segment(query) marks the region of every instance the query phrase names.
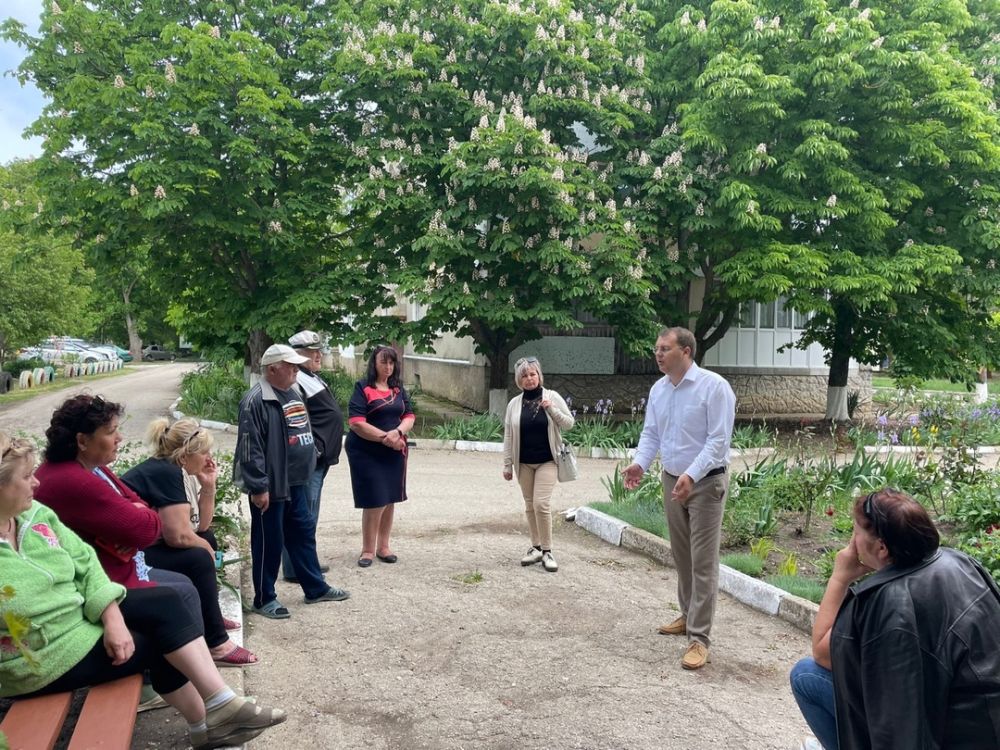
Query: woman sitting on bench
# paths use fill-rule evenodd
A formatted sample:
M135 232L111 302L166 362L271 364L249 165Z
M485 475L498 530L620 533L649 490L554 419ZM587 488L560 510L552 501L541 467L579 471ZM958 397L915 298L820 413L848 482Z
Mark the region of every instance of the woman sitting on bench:
M4 572L5 599L0 603L4 616L0 620L0 697L24 697L69 691L149 670L154 688L188 720L192 745L198 749L240 745L287 718L282 710L262 707L235 695L221 678L202 635L202 628L183 605L177 592L167 586L129 590L109 580L92 548L61 522L52 510L31 499L35 486L33 445L25 439L13 439L0 431L0 567Z
M199 546L183 550L169 543L181 539L174 534L177 518L162 507L159 513L147 504L148 498L136 494L107 467L115 461L122 438L118 429L123 406L96 396L82 394L68 399L56 409L46 432L47 444L43 463L38 470L39 488L35 494L36 499L53 509L62 521L96 549L101 562L111 579L131 589L166 583L158 574L164 570L181 575L196 588L207 641L215 663L221 667L244 667L257 663L257 656L230 640L218 603L214 552L208 541L194 535L187 520L188 536L198 540ZM152 481L143 485L152 491ZM170 466L180 475L180 467Z

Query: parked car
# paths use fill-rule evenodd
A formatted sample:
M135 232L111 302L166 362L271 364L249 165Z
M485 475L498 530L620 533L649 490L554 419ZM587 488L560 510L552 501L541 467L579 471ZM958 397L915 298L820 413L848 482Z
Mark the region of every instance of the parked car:
M71 361L89 363L110 359L107 354L71 343L62 343L54 344L47 341L38 346L25 348L19 351L18 359L28 359L36 357L47 362L62 363Z
M176 358L176 353L163 348L158 345L154 344L149 346L148 346L142 350L143 359L154 361L161 360L174 361Z
M134 360L133 356L129 350L121 348L116 345L110 345L116 352L118 357L124 362L130 362Z

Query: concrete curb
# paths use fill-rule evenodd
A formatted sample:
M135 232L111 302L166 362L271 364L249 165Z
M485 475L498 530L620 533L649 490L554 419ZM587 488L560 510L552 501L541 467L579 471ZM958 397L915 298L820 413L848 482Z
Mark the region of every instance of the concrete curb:
M720 564L719 589L744 604L770 615L776 616L810 635L819 605L784 591L772 585ZM668 541L644 530L632 527L619 519L585 506L577 509L576 516L577 525L610 543L647 556L664 565L674 566L673 555Z
M236 434L238 430L237 425L194 417L198 421L199 425L208 429ZM187 416L178 409L179 405L183 398L179 397L167 408L171 416L175 420L183 419Z

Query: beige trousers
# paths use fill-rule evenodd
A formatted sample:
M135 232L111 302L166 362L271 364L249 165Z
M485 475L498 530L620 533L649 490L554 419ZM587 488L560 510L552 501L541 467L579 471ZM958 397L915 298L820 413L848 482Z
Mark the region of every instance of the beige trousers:
M525 503L525 512L529 527L532 546L539 546L544 550L551 550L552 541L551 496L557 480L557 466L553 460L542 464L519 464L518 480Z
M708 647L718 592L718 578L722 521L729 482L728 472L705 478L694 485L686 503L680 503L670 498L676 479L664 471L662 484L665 514L669 529L670 543L678 575L678 603L685 618L689 641L697 641Z

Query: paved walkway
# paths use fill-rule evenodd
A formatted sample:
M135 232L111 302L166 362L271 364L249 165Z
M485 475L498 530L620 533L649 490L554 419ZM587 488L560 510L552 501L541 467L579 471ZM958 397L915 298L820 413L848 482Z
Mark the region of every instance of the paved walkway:
M801 631L721 597L710 664L700 672L684 672L678 664L685 642L655 634L656 625L675 616L674 573L638 555L607 545L558 518L553 548L562 569L555 575L517 564L527 546L521 502L514 484L501 480L499 455L420 450L418 446L410 461L410 501L399 506L393 546L401 562L362 570L354 564L360 549L360 513L352 508L346 464L335 468L328 477L318 536L322 559L333 567L327 580L353 591L349 602L304 606L298 587L280 583L279 596L292 610L292 619L280 623L249 615L248 642L264 662L246 672L246 691L293 713L288 722L250 747L489 749L525 748L650 749L791 748L806 730L787 687L787 670L810 646ZM610 462L582 460L582 480L558 487L554 505L563 508L600 498Z

